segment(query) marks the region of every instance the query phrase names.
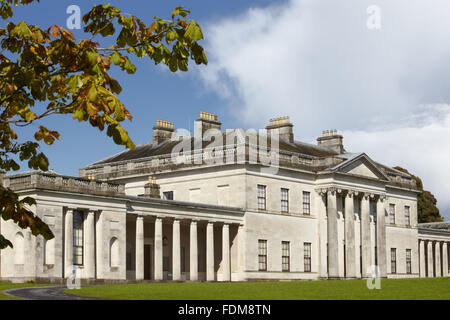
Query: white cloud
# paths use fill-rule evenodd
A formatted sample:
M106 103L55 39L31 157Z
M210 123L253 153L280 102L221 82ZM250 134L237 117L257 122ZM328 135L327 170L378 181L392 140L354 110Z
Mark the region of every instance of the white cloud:
M210 65L202 70L202 78L207 87L217 92L227 101L230 109L238 109L243 126L264 127L270 117L290 115L296 127L296 137L302 141L317 135L324 129L338 128L345 132L348 150L368 152L378 161L393 165L400 164L423 177L426 186L437 195L441 208L448 208L447 218L450 218L450 190L444 186L450 179L450 171L447 167L450 155L449 127L449 111L444 104L450 104L450 91L447 87L450 80L450 9L447 0L382 0L376 1L354 0L296 0L281 5L250 9L239 16L216 21L205 28L207 43L206 47ZM381 7L381 31L366 29L367 16L366 10L372 3Z

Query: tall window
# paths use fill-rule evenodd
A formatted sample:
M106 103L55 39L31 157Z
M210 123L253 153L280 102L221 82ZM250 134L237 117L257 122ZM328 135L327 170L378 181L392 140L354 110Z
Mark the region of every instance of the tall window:
M406 272L407 274L411 274L412 273L411 262L411 249L406 249Z
M311 272L311 243L304 243L304 272Z
M290 270L290 242L286 241L283 241L282 244L282 271L285 272L289 272Z
M266 210L266 186L264 185L259 185L257 186L258 190L258 209L261 210Z
M310 192L303 192L303 214L306 215L310 215Z
M290 212L289 211L289 190L287 189L282 188L281 191L281 212L286 213Z
M391 248L391 273L394 274L397 272L396 255L396 248Z
M395 204L390 204L389 207L389 212L390 222L391 224L395 224Z
M166 200L174 200L174 192L172 191L166 191L168 192L163 192L163 199Z
M258 240L258 257L259 271L267 271L267 240Z
M73 264L77 266L83 265L83 242L84 232L83 227L84 217L84 213L79 211L74 211L73 214Z
M405 218L405 222L407 226L410 226L410 208L409 206L405 206L404 209Z

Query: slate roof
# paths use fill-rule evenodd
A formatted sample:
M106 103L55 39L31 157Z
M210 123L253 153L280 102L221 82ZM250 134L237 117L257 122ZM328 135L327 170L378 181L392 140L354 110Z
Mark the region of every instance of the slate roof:
M132 150L127 150L95 163L89 166L102 165L125 161L136 160L149 157L170 154L176 145L180 143L179 141L170 140L166 140L154 147L151 143L141 145ZM279 150L315 157L330 157L338 155L338 153L326 147L322 147L302 142L296 141L292 143L281 138L279 140ZM202 141L203 148L214 145L214 142L206 141ZM194 150L195 138L191 136L191 150ZM227 134L223 133L223 140L225 144L227 140ZM247 146L249 143L249 138L247 135L246 140ZM268 139L267 144L270 148L270 139ZM235 144L238 142L235 138Z

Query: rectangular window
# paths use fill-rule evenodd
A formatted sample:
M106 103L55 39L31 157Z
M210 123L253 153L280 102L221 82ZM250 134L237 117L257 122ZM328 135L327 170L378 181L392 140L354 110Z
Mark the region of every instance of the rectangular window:
M174 200L174 192L172 191L166 191L168 192L163 192L163 199L166 200Z
M74 211L73 214L73 264L77 266L82 266L84 263L84 258L83 254L84 250L83 246L84 240L84 227L83 229L84 221L84 213L79 211Z
M258 185L258 209L261 210L266 210L266 186L264 185Z
M303 214L306 215L310 215L310 192L303 192Z
M397 272L396 255L396 248L391 248L391 273L394 274Z
M390 222L391 224L395 224L395 204L390 204L389 207L389 214Z
M287 189L282 188L281 191L281 212L286 213L290 212L289 211L289 190Z
M405 213L404 211L405 217L405 224L408 226L410 226L410 208L409 206L405 206L404 209Z
M412 273L411 262L411 249L406 249L406 272L407 274L411 274Z
M267 271L267 240L258 240L258 257L259 271Z
M285 272L289 272L290 270L290 242L286 241L283 241L282 244L282 271Z
M304 243L304 272L311 272L311 243Z

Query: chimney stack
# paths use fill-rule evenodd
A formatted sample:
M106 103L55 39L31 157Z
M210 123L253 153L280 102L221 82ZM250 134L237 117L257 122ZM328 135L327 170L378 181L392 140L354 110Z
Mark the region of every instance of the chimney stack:
M288 116L289 117L284 117L273 119L270 120L270 125L266 127L267 133L270 137L273 134L278 134L280 138L288 141L292 143L294 142L294 138L293 129L294 125L290 122L290 117Z
M155 199L159 199L161 198L160 193L160 187L157 183L156 181L156 177L152 176L150 177L149 178L149 182L144 186L145 190L145 197L153 198Z
M317 139L319 147L320 146L322 146L327 147L341 154L345 153L345 150L343 144L343 137L342 135L338 135L338 133L336 129L332 130L329 130L323 131L323 135Z
M204 134L207 130L214 129L221 131L221 122L218 121L218 116L214 114L202 111L201 113L200 111L200 118L198 118L195 122L195 137L199 137L197 138L203 137Z
M173 122L165 121L161 120L157 120L157 124L153 128L153 146L159 145L162 142L166 140L171 139L173 132L175 131Z

